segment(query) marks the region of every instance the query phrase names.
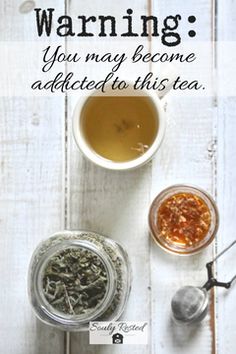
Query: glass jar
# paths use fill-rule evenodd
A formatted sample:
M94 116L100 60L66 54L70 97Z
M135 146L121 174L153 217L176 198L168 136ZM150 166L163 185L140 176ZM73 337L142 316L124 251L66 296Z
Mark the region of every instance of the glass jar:
M219 224L219 216L216 204L210 195L202 189L189 185L173 185L160 193L154 200L151 205L149 212L149 224L150 232L155 242L164 250L177 255L189 255L198 253L212 242L217 232ZM204 229L204 237L199 237L199 235L203 236ZM163 214L166 219L163 219ZM167 234L166 230L170 231Z
M115 321L120 317L123 312L128 299L131 286L131 272L130 265L127 254L123 247L113 240L99 234L93 232L81 231L63 231L55 234L48 239L41 242L34 252L29 266L28 285L29 298L34 311L37 317L44 322L64 330L70 331L87 330L90 321ZM69 312L65 310L68 306ZM96 302L95 306L90 305Z

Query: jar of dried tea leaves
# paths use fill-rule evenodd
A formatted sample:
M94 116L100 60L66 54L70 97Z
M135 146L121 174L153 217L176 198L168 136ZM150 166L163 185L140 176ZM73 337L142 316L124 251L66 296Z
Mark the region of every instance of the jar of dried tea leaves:
M123 248L118 243L113 240L93 232L81 231L63 231L55 234L48 239L40 243L33 254L29 268L28 287L30 301L37 317L46 323L57 327L64 330L75 331L87 329L90 321L114 321L118 319L124 310L129 295L131 283L131 272L127 254Z

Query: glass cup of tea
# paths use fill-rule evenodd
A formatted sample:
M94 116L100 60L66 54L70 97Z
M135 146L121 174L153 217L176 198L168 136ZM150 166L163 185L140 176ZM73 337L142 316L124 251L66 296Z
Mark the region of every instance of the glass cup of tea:
M110 87L106 88L106 93L102 94L94 90L89 96L79 98L75 107L73 117L73 132L76 144L83 154L91 161L97 165L112 170L130 170L142 166L150 160L159 148L162 142L165 133L166 123L165 113L163 107L160 97L153 91L141 90L143 91L134 90L133 85L129 83L129 87L124 91L118 93Z

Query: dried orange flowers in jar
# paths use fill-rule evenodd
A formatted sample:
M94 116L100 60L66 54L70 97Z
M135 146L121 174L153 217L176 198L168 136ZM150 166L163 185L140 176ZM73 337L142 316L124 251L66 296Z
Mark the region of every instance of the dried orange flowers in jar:
M196 253L208 245L213 239L217 231L219 219L216 205L212 198L204 191L195 187L184 185L176 185L166 189L157 196L151 206L149 214L149 224L152 236L159 245L166 250L173 253L186 255Z

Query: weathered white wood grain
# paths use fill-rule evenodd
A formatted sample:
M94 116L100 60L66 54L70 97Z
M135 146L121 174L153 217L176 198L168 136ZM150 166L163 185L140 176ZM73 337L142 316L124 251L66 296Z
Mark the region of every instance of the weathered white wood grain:
M72 110L77 98L68 96L68 121L69 133L68 140L69 144L68 151L68 215L69 219L68 226L73 229L84 229L95 230L111 237L124 245L129 254L133 270L133 283L128 305L122 319L131 320L150 320L150 292L148 288L150 284L149 273L149 239L146 219L149 200L151 181L151 173L150 164L136 171L120 173L104 170L85 160L77 149L71 135L71 120ZM72 1L68 2L68 13L73 16L77 14L92 15L110 14L116 16L118 33L128 29L121 17L126 14L126 9L130 7L134 10L135 18L147 13L147 0L137 0L133 2L132 6L125 1L113 2L100 0L95 2L90 0L85 2ZM72 344L72 354L83 353L127 353L127 346L96 346L88 345L88 335L84 333L80 334L71 334ZM133 41L128 42L121 39L119 33L116 39L108 37L105 41L97 36L98 28L96 28L96 34L94 38L86 39L90 50L94 51L99 50L106 52L113 51L128 52L129 48ZM132 345L132 353L149 353L151 346L140 346ZM97 67L91 64L89 70L92 77L98 79L102 74ZM81 51L86 50L82 41L77 39ZM141 32L140 23L135 22L134 29ZM147 39L141 39L140 43L148 44ZM72 47L72 43L68 43L68 51ZM136 67L138 73L141 67ZM131 78L128 72L126 78Z
M208 149L212 147L214 140L214 110L212 97L181 97L171 93L167 99L167 109L168 123L166 135L163 145L153 161L152 186L151 196L155 197L163 188L177 183L194 184L205 189L215 196L214 181L215 175L214 151L209 153ZM214 316L213 305L211 305L211 313L201 325L194 327L182 328L174 324L171 319L170 304L172 296L179 287L186 285L192 285L201 286L206 279L205 263L212 258L212 246L199 255L184 257L173 256L165 253L152 242L151 247L152 325L151 339L152 343L152 353L180 354L209 354L215 352L214 333ZM182 18L180 28L183 41L190 41L187 34L191 27L187 20L188 15L194 15L197 19L197 37L191 41L208 41L211 47L212 29L212 2L207 0L196 2L190 2L162 1L152 1L153 12L161 18L171 15L181 14ZM154 52L160 50L157 42L152 41L152 48Z
M92 229L108 235L124 244L128 250L133 267L133 288L128 306L123 318L130 320L152 320L151 346L131 346L134 353L209 354L215 352L214 331L214 310L200 326L194 329L182 329L174 326L170 320L169 305L171 296L179 286L187 284L200 285L204 282L206 274L204 264L212 257L212 247L202 254L188 258L177 258L163 253L151 241L151 259L149 259L150 243L147 228L147 211L152 198L165 186L175 183L194 183L216 195L216 117L212 98L188 98L181 100L172 94L168 99L168 127L165 141L154 162L137 171L118 173L102 170L84 159L77 150L71 135L71 117L76 98L69 98L65 118L63 98L1 98L0 141L1 160L0 179L0 225L1 235L0 242L2 253L0 260L1 273L0 352L22 354L54 354L64 353L63 333L52 329L36 321L30 309L26 291L27 269L30 256L37 243L52 232L65 227ZM234 205L235 157L234 150L236 126L234 122L235 98L219 98L218 161L218 198L221 216L221 227L218 239L218 250L234 238ZM152 4L153 14L163 17L170 14L196 15L200 30L197 40L209 41L212 37L212 14L211 1L205 0L181 4L173 1L165 2L160 0ZM32 24L33 13L19 14L19 2L11 0L0 2L1 21L0 26L1 40L29 40L35 38L35 29ZM235 305L234 287L231 292L219 291L217 309L217 337L219 354L235 353L234 336L236 325L234 313ZM126 1L111 4L103 1L89 2L67 1L67 9L72 16L79 14L100 14L106 11L117 16L123 14L128 6ZM219 35L222 40L235 40L234 17L235 1L219 4ZM72 354L106 352L126 353L127 348L88 346L88 335L84 334L72 334ZM218 276L224 278L233 274L234 249L223 263L218 263ZM131 4L137 15L150 12L149 2L138 0ZM54 1L39 0L36 5L41 8L55 6ZM62 1L55 4L59 13L64 14L64 5ZM222 71L223 53L219 52L218 67ZM64 134L68 135L67 152L64 156ZM66 181L67 197L64 211L64 181ZM98 39L90 39L91 47Z
M1 236L0 241L1 252L0 263L1 273L0 282L1 286L0 297L1 308L0 315L0 352L12 354L63 354L63 333L40 323L36 319L32 312L27 295L27 277L29 261L32 253L39 241L59 229L64 228L63 191L63 156L64 98L44 98L0 97L0 104L1 108L0 119L0 229ZM21 14L19 8L21 2L12 0L8 1L1 1L0 8L1 22L0 41L24 41L31 40L36 37L33 13ZM36 5L44 7L53 5L54 1L38 1ZM63 1L58 1L57 6L63 8ZM9 90L14 83L9 80ZM30 75L30 71L26 70L24 75Z
M224 96L219 95L218 100L218 200L221 218L221 222L217 246L218 251L222 250L232 241L236 239L235 226L236 181L236 121L235 117L236 105L236 96L235 98L236 87L234 82L234 97L228 97L226 91L223 92ZM231 73L234 70L236 57L235 52L235 44L236 32L235 28L236 20L236 1L224 2L218 1L218 25L217 32L218 36L217 57L218 86L220 90L225 82L235 80ZM235 353L236 313L236 287L235 283L230 290L218 289L217 315L218 321L217 331L218 353L222 354L226 353L231 354ZM236 252L235 245L230 252L225 254L224 258L220 259L217 266L217 274L218 278L224 281L229 281L236 272L235 260Z

